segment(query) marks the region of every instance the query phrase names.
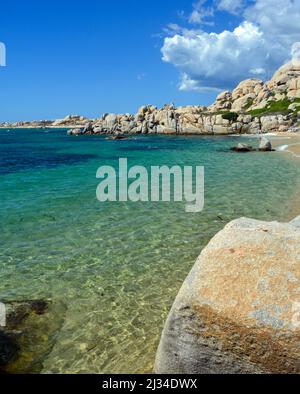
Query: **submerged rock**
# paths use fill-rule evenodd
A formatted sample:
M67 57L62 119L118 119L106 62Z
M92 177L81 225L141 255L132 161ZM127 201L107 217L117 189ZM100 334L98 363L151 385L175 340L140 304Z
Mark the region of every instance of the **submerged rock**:
M115 135L106 139L110 140L122 140L127 139L127 137L123 135L119 134Z
M239 152L251 152L253 150L252 146L249 145L244 143L240 143L235 147L231 148L232 151Z
M232 222L216 235L202 252L180 291L171 310L163 331L155 362L155 372L170 374L190 373L201 374L230 373L300 373L300 323L299 319L300 281L299 253L300 237L300 217L289 223L265 222L242 218Z
M46 311L48 307L48 302L47 302L43 300L36 300L31 302L31 307L32 311L33 311L38 315L43 315Z
M31 315L43 315L46 311L48 307L48 302L44 300L29 300L27 301L21 301L5 302L6 312L6 323L5 327L0 327L0 372L3 373L7 371L11 363L15 362L18 358L22 349L20 342L23 332L24 324Z
M0 330L0 373L6 372L5 371L5 369L8 364L14 361L18 358L20 347L18 344L17 340L16 335L10 334L10 335Z

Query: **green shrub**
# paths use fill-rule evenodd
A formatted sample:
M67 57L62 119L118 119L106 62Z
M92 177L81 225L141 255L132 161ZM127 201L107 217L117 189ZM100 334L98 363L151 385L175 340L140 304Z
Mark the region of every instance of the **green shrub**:
M254 99L250 98L248 98L247 102L244 108L244 110L247 110L248 109L253 105Z
M237 114L239 113L233 112L227 112L222 115L222 118L230 121L235 122L237 121L239 115Z
M291 101L287 99L286 99L282 100L276 101L270 101L265 108L248 111L248 115L249 114L253 116L256 116L275 113L287 114L293 111L288 110L289 105L290 107Z

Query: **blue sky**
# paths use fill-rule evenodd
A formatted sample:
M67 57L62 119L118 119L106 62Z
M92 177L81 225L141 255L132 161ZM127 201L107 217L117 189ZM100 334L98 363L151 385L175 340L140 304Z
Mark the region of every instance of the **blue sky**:
M159 106L172 101L177 105L198 104L210 104L219 90L232 88L241 77L257 77L266 78L284 61L289 57L292 45L300 39L299 16L293 9L300 11L300 0L277 0L278 6L285 7L286 13L277 20L275 15L270 16L275 26L271 27L266 24L264 16L268 10L276 13L269 0L217 0L205 1L173 0L149 1L127 0L43 1L31 0L14 2L3 0L1 4L0 25L0 41L6 45L6 67L0 67L0 121L27 119L61 118L68 114L80 114L96 118L105 112L134 112L142 104L153 104ZM282 17L289 19L289 31L278 45L278 36L282 37ZM291 21L291 16L296 19L294 27ZM281 56L276 53L285 47Z

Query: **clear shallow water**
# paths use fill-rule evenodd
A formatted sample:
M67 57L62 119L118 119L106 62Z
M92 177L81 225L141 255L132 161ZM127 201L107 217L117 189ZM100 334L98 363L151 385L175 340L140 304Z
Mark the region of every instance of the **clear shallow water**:
M238 137L183 137L141 136L128 141L108 141L98 136L67 137L64 131L17 130L13 131L0 130L1 228L0 269L0 300L18 300L43 297L52 301L48 314L33 324L36 330L29 330L24 342L25 351L19 362L13 367L14 371L54 372L139 373L151 370L163 323L179 288L202 249L216 232L232 219L243 216L265 219L282 219L287 211L289 198L300 182L300 165L282 153L234 154L227 149L238 142ZM96 199L95 192L98 182L94 175L100 165L117 165L118 157L128 157L129 165L205 165L205 211L197 214L186 214L183 203L114 203L100 204Z

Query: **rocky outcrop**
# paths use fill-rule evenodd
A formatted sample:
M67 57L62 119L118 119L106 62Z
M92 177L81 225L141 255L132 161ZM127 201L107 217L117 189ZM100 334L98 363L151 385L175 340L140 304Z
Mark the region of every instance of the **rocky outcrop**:
M76 128L68 130L67 134L69 135L73 135L77 136L83 134L83 130L79 128Z
M294 60L286 64L279 69L274 75L271 81L266 86L276 94L281 94L291 98L300 98L300 60Z
M25 121L13 122L14 123L6 122L0 124L0 127L11 128L70 128L68 127L75 128L79 127L84 128L89 121L92 121L87 118L79 115L67 115L64 119L50 120Z
M204 374L227 373L231 374L242 373L300 373L300 319L300 263L299 256L300 234L300 217L289 223L265 222L242 218L232 222L213 238L209 244L203 251L181 289L172 308L163 331L156 358L155 373L189 373Z
M52 127L66 127L71 126L71 127L75 126L79 126L84 127L85 125L89 120L86 118L82 116L78 115L67 115L64 119L60 119L56 120L52 123Z
M247 144L243 143L238 143L238 145L231 148L230 150L236 152L240 153L251 152L258 152L256 151L265 152L271 152L276 150L272 148L272 144L270 140L269 139L265 137L261 137L259 140L259 144L258 149L254 148L251 146Z
M237 119L227 119L227 113L219 114L204 112L197 107L190 108L186 112L183 107L168 109L165 107L161 109L146 109L144 113L139 113L134 116L126 114L122 115L109 114L105 115L92 126L93 130L86 134L104 134L118 133L135 134L177 134L186 135L190 134L213 135L248 134L255 134L290 130L297 122L293 114L280 115L282 114L259 116L253 116L249 114L236 114Z
M255 79L251 79L243 81L231 92L225 91L218 96L216 101L213 105L209 107L209 111L229 110L239 112L248 110L261 109L266 107L270 102L283 100L300 98L300 60L293 60L283 66L277 71L269 82L265 83L263 81Z
M174 134L189 135L187 134L212 135L249 134L254 134L291 131L295 132L299 130L300 112L288 114L271 114L259 116L254 116L247 113L242 113L238 114L234 112L224 113L215 113L207 111L203 112L203 107L183 107L170 109L166 106L161 109L148 109L143 114L139 113L135 115L126 114L122 115L110 114L105 114L100 119L81 122L75 124L58 121L47 123L20 122L16 124L9 124L5 123L0 127L11 128L17 127L50 128L70 128L68 135L89 134L114 134L118 133L129 134ZM236 115L236 118L227 118L228 114Z
M259 146L259 150L262 151L272 151L272 145L269 139L268 139L264 137L260 139Z
M52 126L54 122L50 120L40 120L38 121L28 121L10 122L6 122L0 123L0 128L43 128L52 127Z

